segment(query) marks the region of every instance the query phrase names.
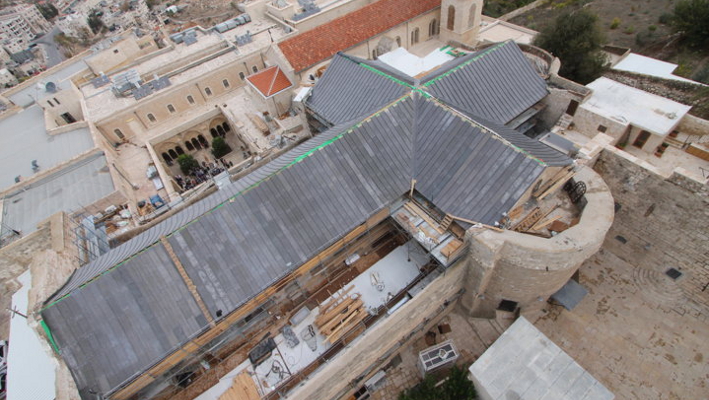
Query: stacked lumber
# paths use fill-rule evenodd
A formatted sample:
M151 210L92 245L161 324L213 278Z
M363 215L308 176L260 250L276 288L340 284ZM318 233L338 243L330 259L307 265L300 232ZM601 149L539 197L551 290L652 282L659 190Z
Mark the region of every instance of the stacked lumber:
M366 318L367 313L364 309L360 294L349 295L349 291L354 287L351 286L340 294L335 296L321 305L319 314L315 319L314 323L322 335L326 337L326 341L333 343L337 341Z

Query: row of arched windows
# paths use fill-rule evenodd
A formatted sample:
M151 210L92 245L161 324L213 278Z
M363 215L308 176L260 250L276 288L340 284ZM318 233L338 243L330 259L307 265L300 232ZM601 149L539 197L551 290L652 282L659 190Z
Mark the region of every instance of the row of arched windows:
M210 148L210 144L202 134L185 142L184 144L188 151L193 151ZM181 155L186 153L184 150L179 144L175 148L167 150L161 154L162 157L169 166ZM220 137L225 137L226 133L232 129L226 121L210 129L210 133L213 138Z
M214 127L210 129L210 134L211 134L213 138L220 137L224 137L231 129L228 123L227 122L223 122L223 123Z

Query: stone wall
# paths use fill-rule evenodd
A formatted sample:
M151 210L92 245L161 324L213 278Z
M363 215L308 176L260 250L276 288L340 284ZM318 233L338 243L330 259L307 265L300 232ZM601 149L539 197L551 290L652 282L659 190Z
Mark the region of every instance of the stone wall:
M607 187L601 178L588 168L583 168L576 176L577 180L584 181L587 186L586 198L588 202L578 224L549 239L511 231L498 232L479 228L471 228L466 234L466 242L469 247L467 273L465 279L466 292L461 303L470 311L472 317L494 318L496 310L502 299L517 302L522 312L542 307L547 299L567 282L585 260L598 251L613 220L613 200Z
M299 399L320 400L345 398L364 383L367 377L373 374L412 339L425 333L428 326L451 310L460 291L465 269L464 263L460 263L448 269L446 273L435 280L421 293L412 299L390 316L379 322L359 338L322 369L312 374L308 380L290 394L288 398Z
M606 244L608 249L628 263L662 274L672 267L685 274L677 281L689 301L679 307L680 312L696 313L702 310L709 311L709 292L706 288L709 283L709 190L707 186L677 173L664 177L634 162L634 158L610 146L602 151L594 168L604 179L610 188L616 203L616 218Z

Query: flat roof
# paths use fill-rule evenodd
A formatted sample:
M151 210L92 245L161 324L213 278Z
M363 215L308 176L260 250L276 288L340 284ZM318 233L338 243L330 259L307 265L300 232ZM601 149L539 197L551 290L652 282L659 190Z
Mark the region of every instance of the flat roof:
M41 171L50 169L94 147L94 143L88 127L79 128L61 134L49 135L46 129L43 109L37 105L33 105L15 114L0 120L0 190L7 188L14 184L16 175L28 178L34 175L31 162L36 159Z
M655 134L664 136L671 132L692 107L623 84L608 78L601 77L587 85L593 92L587 100L581 104L581 108L616 121L622 124L630 124Z
M106 158L103 153L99 152L82 160L78 161L20 189L6 196L3 203L2 228L4 234L6 229L22 230L23 236L35 231L37 224L59 211L74 212L107 196L115 191L114 183L108 169Z
M613 67L611 69L638 73L667 79L680 81L697 84L701 83L672 74L679 65L644 56L634 53L630 53Z
M447 62L455 58L446 52L453 49L446 46L443 48L437 49L431 52L425 57L419 57L411 53L402 46L394 50L379 56L379 60L404 73L411 77L415 77L419 75L433 70Z
M479 33L479 41L484 42L502 42L508 40L512 40L518 43L525 44L530 44L538 33L539 32L523 27L504 21L489 19L484 17Z
M52 82L56 84L58 90L65 90L69 88L71 84L69 78L75 74L83 70L88 68L83 59L79 59L74 62L63 67L49 74L41 74L40 79L37 83L30 85L23 89L13 94L6 97L15 104L22 107L28 107L38 99L50 94L46 91L45 86L47 83Z
M525 318L520 316L481 356L468 368L481 399L505 400L509 399L528 400L552 399L557 400L612 400L616 396L604 386Z

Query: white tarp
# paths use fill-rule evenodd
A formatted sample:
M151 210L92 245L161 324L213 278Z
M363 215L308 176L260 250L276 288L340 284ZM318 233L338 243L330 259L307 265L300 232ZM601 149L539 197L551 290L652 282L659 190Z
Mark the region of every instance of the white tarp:
M407 51L405 48L400 47L378 57L379 60L393 67L409 76L414 77L425 72L432 71L446 62L454 59L454 57L437 49L432 52L425 57L421 58Z
M52 400L56 398L55 387L55 362L47 353L50 349L45 349L36 332L27 324L27 320L21 316L15 315L11 320L8 353L7 400ZM24 314L28 312L28 294L31 284L31 276L28 270L17 279L22 286L12 297L12 308Z

